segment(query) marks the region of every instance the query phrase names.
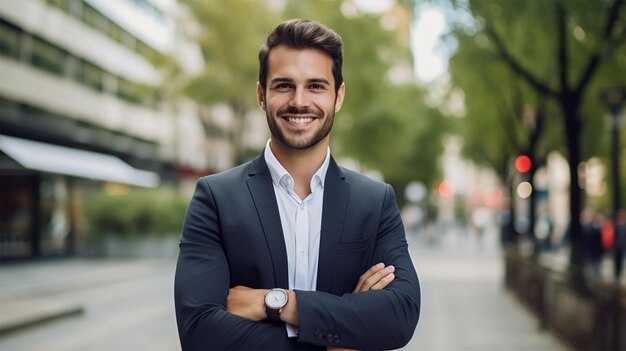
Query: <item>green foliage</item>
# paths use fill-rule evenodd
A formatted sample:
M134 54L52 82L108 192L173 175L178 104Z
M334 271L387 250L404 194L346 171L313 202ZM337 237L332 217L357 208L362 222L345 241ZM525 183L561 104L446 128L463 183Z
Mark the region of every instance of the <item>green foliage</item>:
M442 137L446 124L439 111L424 104L425 90L412 82L400 84L389 81L389 71L396 66L411 67L412 59L404 28L389 30L381 26L381 15L357 12L347 17L342 9L346 1L286 1L284 9L269 9L266 2L257 0L211 1L184 0L199 28L197 36L206 60L206 69L199 75L191 78L185 93L203 103L227 103L242 120L248 111L258 109L254 88L258 75L258 51L268 31L281 20L292 18L306 18L321 22L341 35L344 43L344 60L343 73L346 84L346 98L341 111L337 114L331 140L333 153L336 158L351 157L367 168L382 172L386 180L400 190L410 181L418 180L431 185L439 175L437 161L442 149ZM404 0L404 4L410 17L414 0Z
M166 189L147 190L141 189L133 189L130 193L123 195L108 195L104 193L91 194L84 200L85 207L86 222L89 226L86 231L91 236L97 237L105 235L114 235L128 237L137 236L173 234L178 235L180 231L188 203L181 195L172 190Z
M566 141L574 136L565 131L565 115L558 101L563 90L581 86L579 125L582 159L608 154L608 134L604 117L605 111L598 98L600 90L607 86L626 83L626 51L623 43L626 24L626 14L622 7L613 33L622 33L620 39L603 40L608 11L613 1L530 1L470 1L464 10L473 17L472 23L458 21L453 35L459 47L450 62L450 72L455 85L464 90L467 115L460 128L465 138L466 154L475 161L488 160L488 164L501 163L525 148L529 139L521 121L519 106L537 106L543 102L547 108L544 130L538 151L543 154L555 149L567 155ZM599 65L588 84L580 84L585 71L594 55L599 55ZM547 89L543 91L525 79L514 69L513 60ZM564 12L564 33L561 37L558 30L559 10ZM506 58L490 30L499 37L510 58ZM560 45L565 45L564 57L559 55Z
M247 109L256 108L255 84L258 78L258 63L257 58L258 50L264 41L266 33L277 20L261 1L249 0L223 1L211 1L183 0L182 3L188 6L192 16L197 22L197 30L192 37L200 46L205 61L204 70L197 76L192 79L186 90L187 94L200 102L208 104L217 103L225 103L231 105L240 105Z
M286 17L304 17L320 21L341 35L344 43L344 63L343 70L346 87L346 98L342 109L337 115L332 137L333 153L338 157L347 156L356 159L365 167L382 171L386 181L392 183L399 193L409 181L418 180L430 185L440 176L437 161L443 147L442 136L448 126L439 111L426 105L424 101L425 90L412 82L398 84L390 81L388 74L394 65L411 64L412 59L408 44L401 41L402 36L392 30L382 28L380 15L360 13L349 17L342 15L342 1L314 1L310 2L290 1L285 12Z

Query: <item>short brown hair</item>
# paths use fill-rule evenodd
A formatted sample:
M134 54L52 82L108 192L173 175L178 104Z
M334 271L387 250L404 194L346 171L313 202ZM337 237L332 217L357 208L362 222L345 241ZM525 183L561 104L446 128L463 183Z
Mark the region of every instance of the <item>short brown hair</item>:
M343 54L342 51L342 39L337 33L318 22L305 19L291 19L283 22L279 24L268 34L266 42L260 49L258 57L260 66L259 73L259 83L265 91L268 67L268 59L270 51L276 46L283 45L295 49L302 49L313 48L321 50L330 56L333 61L332 71L335 82L335 91L337 91L343 82L342 71Z

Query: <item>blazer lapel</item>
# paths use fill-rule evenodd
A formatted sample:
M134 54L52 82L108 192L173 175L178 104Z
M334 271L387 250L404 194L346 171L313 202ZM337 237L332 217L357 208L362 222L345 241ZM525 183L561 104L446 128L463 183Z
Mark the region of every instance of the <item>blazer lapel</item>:
M331 278L333 274L337 249L341 234L343 222L345 215L350 191L349 184L345 181L345 177L333 158L331 158L325 182L320 240L320 246L318 266L317 290L326 292L330 291L331 285Z
M257 211L272 259L276 287L289 288L288 277L288 267L286 250L280 216L272 183L272 179L266 164L262 152L261 155L252 161L249 168L247 183Z

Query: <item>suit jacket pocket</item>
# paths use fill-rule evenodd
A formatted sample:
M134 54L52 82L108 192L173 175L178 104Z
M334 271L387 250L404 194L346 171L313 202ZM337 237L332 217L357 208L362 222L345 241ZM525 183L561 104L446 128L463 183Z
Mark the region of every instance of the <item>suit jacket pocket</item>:
M338 252L341 253L345 254L346 253L359 252L367 249L368 245L368 238L364 238L357 240L340 242L338 246Z

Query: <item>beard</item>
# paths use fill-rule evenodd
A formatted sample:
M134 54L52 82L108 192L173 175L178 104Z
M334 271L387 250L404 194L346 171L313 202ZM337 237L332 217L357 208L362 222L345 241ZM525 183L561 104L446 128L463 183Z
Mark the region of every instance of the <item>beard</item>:
M299 109L295 107L289 107L278 110L275 117L269 107L266 111L266 117L271 134L282 144L291 149L296 150L304 150L309 149L315 146L329 134L332 128L334 120L335 110L333 105L333 109L327 113L322 125L312 136L308 137L301 131L293 135L287 135L279 126L276 120L286 113L296 116L299 115L314 115L319 119L324 118L324 112L318 109L306 108Z

